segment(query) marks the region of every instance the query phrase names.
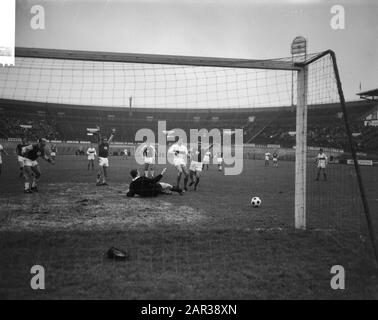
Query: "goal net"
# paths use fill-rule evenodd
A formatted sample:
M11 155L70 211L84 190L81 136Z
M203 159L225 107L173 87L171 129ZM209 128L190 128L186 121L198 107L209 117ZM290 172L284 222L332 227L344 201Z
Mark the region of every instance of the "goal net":
M353 250L360 250L360 243L371 252L373 230L367 204L372 205L374 187L364 189L364 180L370 185L377 185L374 179L375 167L365 167L360 170L352 164L356 154L350 142L352 130L346 131L346 125L352 127L354 118L348 119L349 109L345 106L332 52L307 55L306 61L296 62L289 58L265 60L231 59L78 52L67 52L56 50L31 50L19 48L17 53L16 66L0 68L0 96L3 105L13 101L49 109L41 116L52 122L62 139L81 140L86 129L98 125L103 129L117 128L116 142L134 142L135 134L140 128L149 128L158 136L158 120L165 120L167 129L180 128L189 135L190 129L243 129L244 152L244 168L251 176L250 181L245 181L243 187L263 197L263 206L269 208L268 217L257 228L290 228L305 229L324 234L334 242L353 241ZM278 170L274 171L271 160L274 153L278 154ZM221 220L226 224L232 223L233 217L224 215ZM328 160L318 159L321 148ZM264 168L265 156L269 158L268 168ZM327 162L323 169L319 163L323 161ZM16 109L9 112L17 117ZM242 206L241 213L249 206Z

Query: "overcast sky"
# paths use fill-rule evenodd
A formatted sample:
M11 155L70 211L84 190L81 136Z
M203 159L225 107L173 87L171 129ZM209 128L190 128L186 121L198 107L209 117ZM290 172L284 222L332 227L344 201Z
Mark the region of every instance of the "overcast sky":
M254 1L249 0L152 0L66 1L33 1L17 0L16 46L140 53L171 54L201 56L260 59L290 56L290 43L296 36L301 35L307 38L310 53L331 49L336 52L345 94L348 100L355 100L361 81L363 90L378 88L378 1L374 0L351 1L313 0ZM31 7L35 4L43 4L46 14L46 30L34 30L30 27ZM333 30L329 24L332 17L331 8L335 3L345 7L345 30Z

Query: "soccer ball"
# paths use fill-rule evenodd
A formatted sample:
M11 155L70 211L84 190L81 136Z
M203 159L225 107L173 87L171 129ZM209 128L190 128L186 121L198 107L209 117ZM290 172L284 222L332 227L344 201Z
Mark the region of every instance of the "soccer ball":
M253 197L251 200L251 205L256 208L256 207L260 207L262 202L260 198L258 197Z

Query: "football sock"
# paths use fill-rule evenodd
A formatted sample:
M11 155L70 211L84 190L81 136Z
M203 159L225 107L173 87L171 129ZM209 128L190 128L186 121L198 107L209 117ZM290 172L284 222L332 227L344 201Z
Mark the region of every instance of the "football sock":
M198 176L195 183L194 189L196 189L199 183L200 179Z

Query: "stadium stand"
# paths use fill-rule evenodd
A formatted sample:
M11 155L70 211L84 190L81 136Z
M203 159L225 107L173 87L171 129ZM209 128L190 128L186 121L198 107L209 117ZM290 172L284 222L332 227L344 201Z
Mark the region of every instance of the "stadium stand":
M189 133L190 128L204 128L209 130L213 128L242 128L244 132L244 142L259 144L278 144L282 146L291 148L295 143L295 121L296 113L294 107L241 109L220 109L216 110L192 109L138 109L103 107L92 107L41 103L0 99L0 138L18 138L22 136L23 132L20 125L32 125L32 137L44 136L51 140L88 140L86 128L93 128L98 125L105 131L109 131L114 127L117 131L116 141L133 142L137 130L141 128L148 128L156 133L158 129L158 120L166 120L167 129L181 128ZM345 140L344 125L339 104L310 106L308 113L308 145L343 149L348 148ZM366 117L377 105L369 101L357 101L347 103L348 113L351 121L352 131L355 137L359 151L376 151L378 147L378 127L365 126L364 121Z

